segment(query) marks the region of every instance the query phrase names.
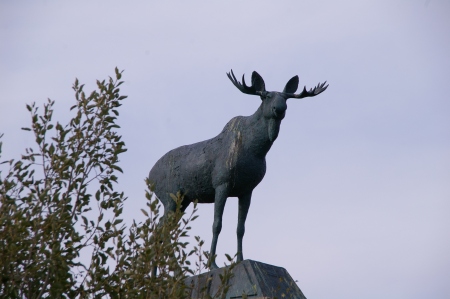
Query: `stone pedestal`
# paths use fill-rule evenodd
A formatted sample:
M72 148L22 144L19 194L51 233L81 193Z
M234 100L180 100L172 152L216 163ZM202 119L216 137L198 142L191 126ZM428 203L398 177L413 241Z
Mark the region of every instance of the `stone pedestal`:
M274 298L283 299L287 298L298 299L306 299L302 292L290 275L284 268L271 265L251 260L245 260L234 267L231 271L233 275L228 281L229 288L224 298L229 299L238 299L242 298L255 299L270 299ZM221 293L221 289L222 282L220 276L224 275L228 269L228 267L213 270L196 276L190 277L186 280L186 284L192 288L190 296L193 299L205 298L207 294L213 298Z

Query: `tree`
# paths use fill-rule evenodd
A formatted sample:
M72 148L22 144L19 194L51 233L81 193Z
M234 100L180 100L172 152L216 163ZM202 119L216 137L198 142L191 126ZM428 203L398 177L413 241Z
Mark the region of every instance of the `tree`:
M195 264L199 270L202 266L201 239L196 237L198 245L187 253L187 242L183 242L190 228L189 223L195 219L196 207L190 215L184 217L179 210L171 215L164 225L158 225L160 205L152 192L152 187L147 180L147 209L142 211L147 219L141 223L133 222L127 229L121 216L126 197L123 192L117 191L118 181L117 172L123 172L118 165L120 155L126 151L125 145L117 131L119 127L116 123L119 108L126 97L119 94L122 74L116 67L115 78L96 82L98 89L86 95L77 79L73 86L77 103L70 109L75 113L66 126L52 120L54 101L49 100L43 107L42 115L36 104L27 105L32 121L31 128L22 128L34 134L36 145L27 149L21 159L1 162L8 169L0 174L0 297L17 298L141 298L184 298L186 293L185 278L195 272L189 268L188 256L197 255L200 260ZM79 258L82 252L90 252L91 258L87 262ZM158 267L159 275L152 278L150 269L154 264ZM172 197L179 206L183 197L178 193Z

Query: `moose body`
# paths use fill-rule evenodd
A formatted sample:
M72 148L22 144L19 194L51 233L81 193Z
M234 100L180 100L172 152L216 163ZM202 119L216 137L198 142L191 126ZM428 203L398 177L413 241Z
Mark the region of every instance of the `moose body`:
M252 118L239 116L234 118L227 124L219 135L211 139L190 145L185 145L170 151L157 162L150 173L150 181L161 182L155 185L155 191L157 195L170 190L174 193L180 191L184 196L182 207L187 205L195 199L200 203L215 203L215 189L224 184L228 184L228 197L238 197L252 191L263 178L266 170L265 156L271 145L268 141L266 146L256 147L252 139L251 128L246 125Z
M317 95L326 89L325 83L321 84L309 91L304 90L299 94L294 94L298 86L298 76L293 77L287 84L283 92L267 92L262 77L254 71L252 77L252 86L247 86L243 76L241 85L232 72L227 76L237 88L244 93L261 96L262 103L254 114L250 116L237 116L230 120L219 135L211 139L189 145L182 146L170 151L157 161L149 175L149 180L154 183L155 193L164 206L163 222L167 214L176 210L176 202L169 196L180 191L184 197L180 208L184 211L192 201L196 200L200 203L214 203L213 239L211 244L210 257L210 269L218 268L214 260L218 238L222 225L222 217L227 197L239 197L239 205L237 235L238 246L237 261L243 260L242 247L242 241L245 230L245 222L250 204L253 189L262 181L266 171L266 164L265 157L278 135L281 121L284 117L287 106L285 101L289 98L299 98Z

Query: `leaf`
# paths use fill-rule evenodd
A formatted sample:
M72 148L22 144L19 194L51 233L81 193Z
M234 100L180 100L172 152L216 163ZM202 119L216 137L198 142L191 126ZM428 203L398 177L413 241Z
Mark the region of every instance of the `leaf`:
M111 168L117 170L122 173L123 173L123 170L119 167L113 164L112 166L111 164Z

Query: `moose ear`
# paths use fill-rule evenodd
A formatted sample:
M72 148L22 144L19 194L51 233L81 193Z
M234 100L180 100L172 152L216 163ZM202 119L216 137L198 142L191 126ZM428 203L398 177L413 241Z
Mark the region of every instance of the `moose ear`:
M263 78L255 71L253 71L252 76L252 87L255 88L256 91L266 91L265 86L265 84Z
M286 85L283 92L288 93L292 93L292 94L296 92L298 87L299 81L299 77L297 76L295 76L291 78Z

